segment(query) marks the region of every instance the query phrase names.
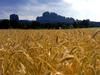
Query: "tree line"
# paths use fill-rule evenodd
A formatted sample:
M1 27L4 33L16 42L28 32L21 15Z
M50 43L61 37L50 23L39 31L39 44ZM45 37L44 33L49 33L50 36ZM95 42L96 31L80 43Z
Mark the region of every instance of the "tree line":
M52 23L43 23L36 21L21 20L20 21L18 15L14 14L11 14L10 17L10 19L6 19L0 20L0 29L12 29L10 28L15 29L62 29L77 28L86 28L90 27L90 22L87 18L87 20L75 20L75 22L71 23L62 22Z
M5 19L4 20L0 20L0 29L7 29L11 28L15 29L13 28L24 29L61 29L59 28L63 29L76 28L86 28L90 27L89 24L90 26L89 22L90 24L89 20L84 20L80 21L78 20L73 23L74 24L66 23L60 23L62 22L56 23L42 23L35 21L26 22L24 21L18 21Z

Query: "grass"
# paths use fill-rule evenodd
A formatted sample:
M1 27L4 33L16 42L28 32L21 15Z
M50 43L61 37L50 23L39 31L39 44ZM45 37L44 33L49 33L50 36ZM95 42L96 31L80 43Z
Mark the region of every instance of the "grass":
M91 29L80 29L56 30L0 30L0 75L100 75L100 29L98 28L95 28Z

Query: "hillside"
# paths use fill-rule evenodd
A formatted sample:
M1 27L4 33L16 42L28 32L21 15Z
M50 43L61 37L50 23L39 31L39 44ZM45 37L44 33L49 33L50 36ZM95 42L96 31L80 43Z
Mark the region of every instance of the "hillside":
M11 29L5 30L0 30L0 75L100 75L100 30L99 28L95 28L91 29L87 28L89 29L77 29L59 30L15 30Z

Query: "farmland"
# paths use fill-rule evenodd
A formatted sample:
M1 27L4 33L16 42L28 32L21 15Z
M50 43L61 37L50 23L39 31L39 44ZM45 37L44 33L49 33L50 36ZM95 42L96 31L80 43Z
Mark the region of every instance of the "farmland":
M11 29L5 30L0 30L0 75L100 75L100 29L98 28L92 28L90 29L76 29L58 30L16 30Z

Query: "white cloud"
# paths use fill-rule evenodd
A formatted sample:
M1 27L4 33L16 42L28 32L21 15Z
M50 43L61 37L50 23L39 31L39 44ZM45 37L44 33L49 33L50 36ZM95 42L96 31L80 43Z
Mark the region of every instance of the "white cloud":
M100 14L100 9L99 8L100 7L100 0L63 0L64 3L68 3L72 5L71 8L73 11L76 11L77 13L75 13L76 15L75 14L76 18L79 18L79 19L86 19L86 18L89 18L90 20L100 21L100 15L99 14ZM74 14L74 13L73 14Z
M48 3L42 3L36 0L28 0L28 2L25 6L25 4L21 6L14 8L16 7L0 7L0 11L1 9L0 13L4 15L0 16L0 18L9 18L9 15L14 13L19 15L20 17L20 19L28 19L32 20L36 18L37 16L41 16L43 12L47 11L54 12L55 12L60 15L68 17L72 17L76 19L88 19L96 21L100 21L100 14L99 16L100 12L100 8L99 10L100 4L100 0L60 0L56 2L52 0L52 2L49 2L45 1Z

